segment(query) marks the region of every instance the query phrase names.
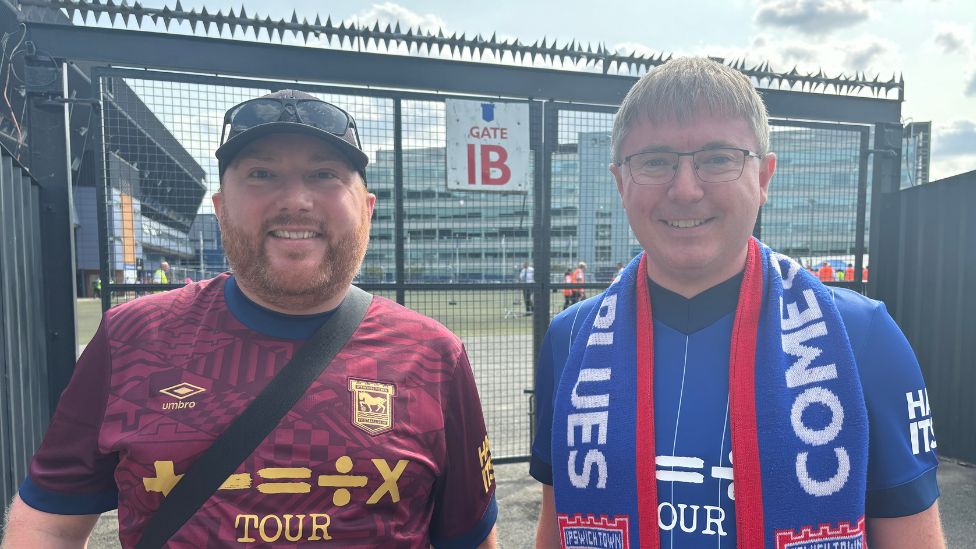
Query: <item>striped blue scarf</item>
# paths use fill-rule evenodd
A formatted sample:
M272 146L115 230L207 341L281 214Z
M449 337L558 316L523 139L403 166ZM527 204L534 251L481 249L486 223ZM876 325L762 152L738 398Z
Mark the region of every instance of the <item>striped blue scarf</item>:
M731 337L730 400L737 547L744 548L864 547L864 502L867 476L868 432L865 404L848 337L829 290L794 261L751 239ZM647 287L646 254L640 254L601 296L575 339L556 393L552 445L553 483L562 546L566 548L659 548L657 483L655 465L652 310Z

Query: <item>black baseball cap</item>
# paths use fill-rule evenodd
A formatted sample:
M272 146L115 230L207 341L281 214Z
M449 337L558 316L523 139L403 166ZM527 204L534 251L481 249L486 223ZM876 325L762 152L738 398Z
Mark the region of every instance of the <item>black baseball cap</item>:
M321 100L310 94L295 90L283 90L243 102L229 109L225 114L220 147L215 152L221 177L238 153L255 140L274 133L299 133L319 138L334 146L346 156L350 162L365 179L365 169L369 162L369 157L362 149L355 120L348 112L330 103Z

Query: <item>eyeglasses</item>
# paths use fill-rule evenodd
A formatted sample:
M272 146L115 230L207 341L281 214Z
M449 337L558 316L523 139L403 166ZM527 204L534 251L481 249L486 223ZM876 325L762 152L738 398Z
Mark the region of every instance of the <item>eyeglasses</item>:
M224 117L224 124L221 137L221 145L238 134L259 125L282 121L291 121L310 126L343 138L351 128L357 147L362 148L353 118L345 111L331 104L314 99L256 98L241 103L228 111Z
M688 152L676 152L658 151L637 153L626 157L619 165L627 165L635 185L667 185L675 178L681 156L691 156L694 169L697 176L703 183L719 183L737 180L743 172L745 159L749 157L760 158L764 156L745 149L722 147Z

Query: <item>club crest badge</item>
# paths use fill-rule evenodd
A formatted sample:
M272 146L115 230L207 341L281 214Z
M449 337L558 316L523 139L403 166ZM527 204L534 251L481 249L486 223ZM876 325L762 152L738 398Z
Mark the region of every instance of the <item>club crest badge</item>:
M562 547L566 549L630 549L629 517L625 515L617 515L611 518L605 515L598 516L577 514L572 516L564 514L557 515Z
M837 525L822 524L815 530L810 527L804 527L800 531L790 530L776 530L776 549L817 549L825 547L848 549L861 549L866 547L864 521L863 517L855 524L843 522Z
M396 393L395 385L372 380L365 380L349 378L348 383L348 389L352 396L352 422L357 427L371 435L377 435L392 429L394 416L394 397Z

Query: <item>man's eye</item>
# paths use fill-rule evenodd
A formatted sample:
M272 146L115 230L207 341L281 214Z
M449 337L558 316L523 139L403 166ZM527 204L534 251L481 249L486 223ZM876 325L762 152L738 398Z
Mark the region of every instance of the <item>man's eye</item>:
M726 165L734 162L735 160L733 155L726 153L711 153L713 154L702 155L701 164L706 165L704 164L718 166Z
M248 173L248 177L258 179L264 179L271 178L272 176L271 172L267 170L261 169L253 169Z
M315 173L315 178L320 179L333 179L337 177L335 173L327 170L323 170Z

